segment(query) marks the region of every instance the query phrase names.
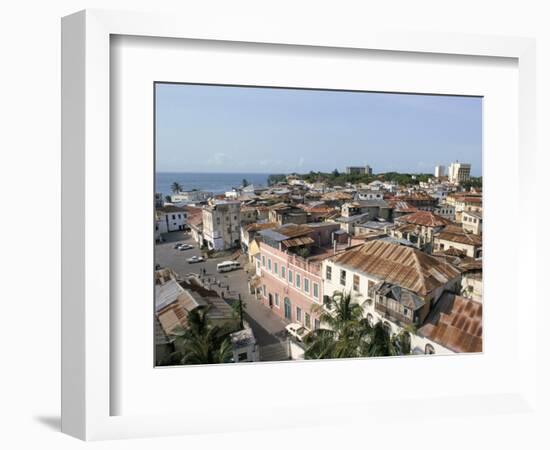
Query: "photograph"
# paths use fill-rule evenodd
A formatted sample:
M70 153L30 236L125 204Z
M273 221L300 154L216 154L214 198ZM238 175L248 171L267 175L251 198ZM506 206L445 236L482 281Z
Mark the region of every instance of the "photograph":
M154 246L154 361L156 367L233 363L443 355L483 352L483 97L262 86L248 86L155 82L154 87L154 135L155 187L152 193Z

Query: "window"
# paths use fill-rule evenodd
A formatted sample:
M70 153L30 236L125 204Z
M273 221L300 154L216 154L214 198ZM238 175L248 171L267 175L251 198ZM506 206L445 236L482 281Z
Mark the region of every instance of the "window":
M243 352L238 354L238 361L246 361L248 359L248 355L247 352Z
M269 258L267 262L268 264L268 270L271 271L272 266L272 262L270 258Z
M315 319L314 322L314 329L320 329L320 321L317 319Z
M257 261L257 269L259 270L261 267L261 263L259 259Z
M407 317L409 312L409 310L405 307L403 307L403 315Z
M319 298L319 284L317 283L313 283L313 297L317 299Z
M286 268L285 266L281 266L281 276L282 278L286 278Z
M267 292L266 289L266 285L264 285L262 286L263 292L263 296L265 297Z
M295 279L296 277L296 286L299 290L301 287L301 278L300 274L297 273Z
M291 303L288 297L285 297L284 302L284 313L285 317L287 320L291 320Z
M368 297L372 298L374 297L374 293L375 283L374 281L368 280Z
M435 354L435 350L433 346L430 344L426 344L425 349L425 354Z
M274 273L277 274L278 274L278 263L276 262L274 262Z
M305 319L304 324L306 328L310 329L311 327L311 318L309 313L305 313Z
M296 307L296 318L298 322L301 322L302 318L302 311L300 307Z
M265 268L266 262L265 255L264 257L262 254L262 266L264 266Z
M176 215L174 214L172 214L172 219L175 220L176 219Z
M289 269L288 272L288 279L289 283L293 283L293 274L292 270Z
M342 269L340 271L340 284L343 286L345 286L346 282L346 271Z
M310 290L309 285L309 279L306 278L305 277L303 281L304 291L309 294Z
M355 274L353 276L353 290L359 293L360 281L359 275Z
M276 307L280 307L279 300L279 296L276 292L275 297L275 305Z
M326 268L326 280L330 281L331 280L332 272L332 267L327 265Z

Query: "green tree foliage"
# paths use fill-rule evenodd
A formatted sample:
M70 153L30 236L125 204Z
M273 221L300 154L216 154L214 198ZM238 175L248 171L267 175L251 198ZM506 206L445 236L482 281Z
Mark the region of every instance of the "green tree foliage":
M186 327L176 329L173 334L175 338L174 345L176 351L168 357L173 361L179 359L179 364L213 364L230 362L232 357L232 350L229 338L229 329L225 329L212 324L208 318L208 312L211 306L200 306L188 312Z
M465 189L466 190L470 190L471 188L478 189L482 189L483 186L482 177L471 177L470 179L465 181L461 183L461 187Z
M171 189L173 193L177 193L181 192L183 188L181 184L177 182L173 182L171 186Z
M391 356L409 354L411 350L410 345L410 334L406 331L391 337L382 322L378 322L372 327L364 316L364 310L362 305L353 301L350 294L336 293L325 303L324 307L316 306L312 309L318 312L322 328L315 330L305 338L306 349L305 354L306 359L325 359L359 357Z
M268 180L267 181L269 186L275 185L276 184L280 182L284 182L286 179L286 175L284 174L272 174L268 176Z

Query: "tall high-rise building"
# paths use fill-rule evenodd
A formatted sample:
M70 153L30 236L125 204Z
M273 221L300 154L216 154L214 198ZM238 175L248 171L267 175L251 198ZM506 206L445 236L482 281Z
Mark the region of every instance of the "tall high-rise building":
M448 175L450 183L458 184L469 179L470 177L471 164L464 163L460 163L456 161L449 166L448 171Z
M373 170L372 169L369 165L364 165L366 166L350 166L346 167L346 173L349 174L367 175L371 175L373 174Z
M434 175L436 178L440 178L444 176L445 174L445 167L442 165L438 165L436 166L435 167Z

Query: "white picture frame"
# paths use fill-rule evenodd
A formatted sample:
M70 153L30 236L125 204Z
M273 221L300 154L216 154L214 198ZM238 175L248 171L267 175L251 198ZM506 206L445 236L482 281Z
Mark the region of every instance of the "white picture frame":
M62 430L66 433L87 440L157 436L192 433L300 426L309 427L329 420L334 424L343 424L361 417L372 419L378 414L395 414L396 405L429 414L430 408L438 408L442 417L469 416L473 404L486 416L511 411L518 414L536 414L538 410L536 375L536 329L525 314L518 314L517 325L521 332L520 343L531 342L522 353L518 379L511 390L495 395L474 394L459 398L427 398L421 405L406 397L383 404L360 401L346 405L346 410L337 412L305 405L290 410L282 405L274 405L270 423L264 423L266 411L247 416L242 407L239 413L247 417L248 421L230 420L225 422L214 414L206 423L201 416L184 411L180 414L131 414L113 415L112 395L116 385L112 378L111 336L115 333L110 301L114 289L110 279L111 253L111 184L117 175L111 171L110 86L111 36L116 35L249 43L294 45L302 48L361 49L419 54L438 54L510 58L518 61L519 158L518 199L530 189L528 174L535 170L535 44L533 39L431 33L421 34L379 30L353 30L312 34L304 29L279 29L257 22L237 28L220 22L208 25L192 18L167 15L88 10L65 17L62 23L62 126L62 209ZM518 267L518 278L535 272L536 248L534 238L526 237L517 253L521 261L530 261ZM522 300L526 309L536 309L535 286ZM262 375L278 369L272 364L260 368ZM359 365L348 363L347 370L361 369ZM392 367L398 369L400 362L392 359Z

